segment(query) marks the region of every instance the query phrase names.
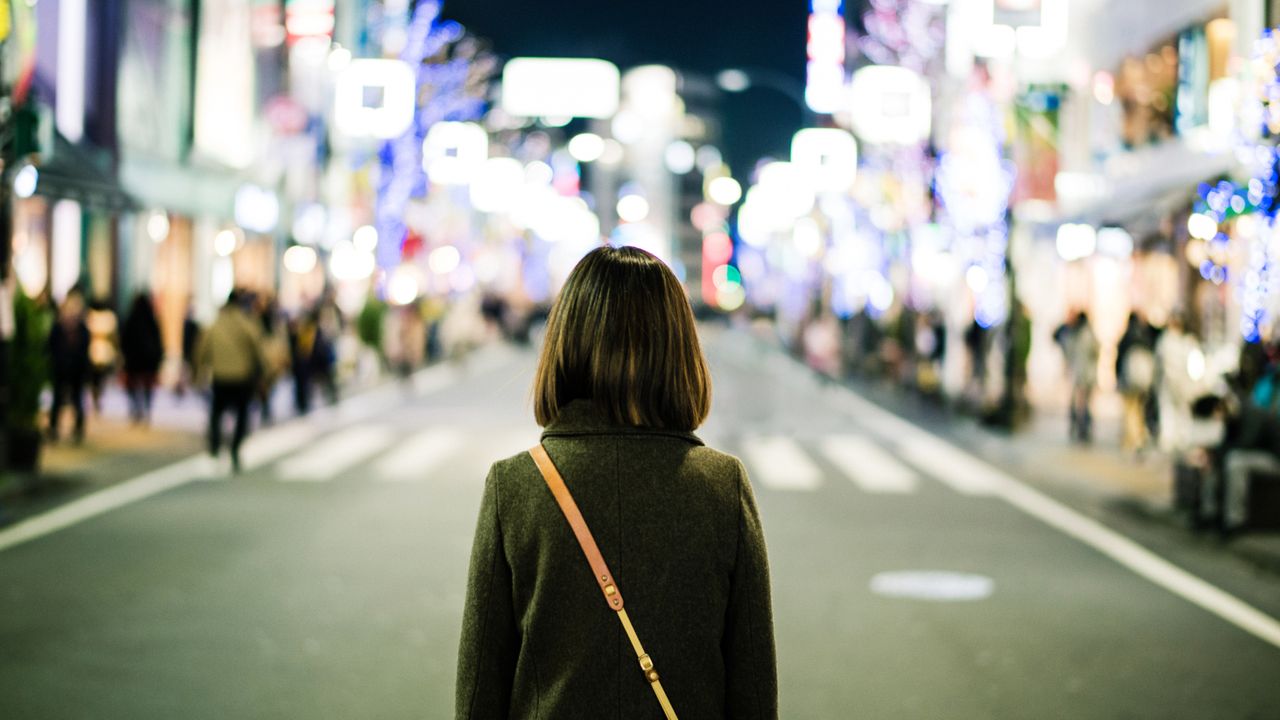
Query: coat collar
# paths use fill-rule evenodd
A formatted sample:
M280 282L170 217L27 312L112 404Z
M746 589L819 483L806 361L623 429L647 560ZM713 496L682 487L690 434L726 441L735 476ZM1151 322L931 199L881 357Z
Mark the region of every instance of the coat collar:
M668 436L684 440L694 445L704 445L703 441L692 432L655 428L619 425L612 422L589 400L573 400L561 409L559 416L544 429L541 438L595 435L627 435Z

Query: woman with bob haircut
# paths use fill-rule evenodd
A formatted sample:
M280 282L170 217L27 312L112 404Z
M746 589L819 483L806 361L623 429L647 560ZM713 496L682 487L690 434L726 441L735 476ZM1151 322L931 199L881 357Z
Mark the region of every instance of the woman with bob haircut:
M534 414L543 431L539 447L493 464L486 480L470 563L457 674L456 719L502 718L564 720L611 718L777 719L776 663L767 557L758 508L740 460L706 447L694 432L710 411L710 378L685 290L669 268L654 256L636 248L601 247L587 254L570 275L551 312L533 386ZM591 543L584 541L571 515L578 510Z

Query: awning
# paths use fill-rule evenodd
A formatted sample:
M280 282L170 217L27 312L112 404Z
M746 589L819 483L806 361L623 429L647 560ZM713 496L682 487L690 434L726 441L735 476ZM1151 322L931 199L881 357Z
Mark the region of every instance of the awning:
M1153 225L1160 218L1193 201L1199 184L1230 174L1239 168L1236 156L1225 149L1212 151L1196 149L1183 140L1174 140L1110 158L1104 173L1083 176L1092 179L1092 193L1073 198L1060 194L1057 208L1043 214L1031 213L1018 219L1049 230L1065 223L1081 222L1096 225Z
M36 194L50 198L75 200L83 206L116 212L134 209L136 204L121 185L114 171L114 164L108 153L100 149L74 145L55 132L52 153L35 165L39 174L35 190Z

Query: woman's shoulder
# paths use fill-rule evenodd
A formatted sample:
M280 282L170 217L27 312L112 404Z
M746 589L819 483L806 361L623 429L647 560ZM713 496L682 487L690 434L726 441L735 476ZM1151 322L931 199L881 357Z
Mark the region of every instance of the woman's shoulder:
M682 443L678 446L679 457L675 461L679 467L679 474L688 475L734 484L746 476L744 465L738 457L704 445L687 446ZM515 481L521 483L530 478L540 478L540 474L528 450L524 450L493 462L489 471L490 481L505 484ZM551 448L552 458L559 466L562 461L575 465L584 462L591 465L592 449L588 447L575 447L576 443L571 443L567 446ZM644 470L653 459L646 452L643 457L637 457L631 469ZM670 471L672 458L668 457L666 461L658 463Z
M708 446L699 446L690 450L688 457L689 462L715 475L735 478L745 475L745 471L742 461L735 456Z

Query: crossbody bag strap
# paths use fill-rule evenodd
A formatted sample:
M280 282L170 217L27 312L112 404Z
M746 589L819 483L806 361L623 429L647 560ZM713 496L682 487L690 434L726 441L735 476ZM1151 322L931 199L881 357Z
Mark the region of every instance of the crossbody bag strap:
M600 551L577 505L554 464L540 443L529 451L532 457L570 526L591 568L593 576L603 595L607 605L618 617L633 647L641 668L668 720L678 720L675 712L661 684L652 659L645 651L625 610L622 594Z

